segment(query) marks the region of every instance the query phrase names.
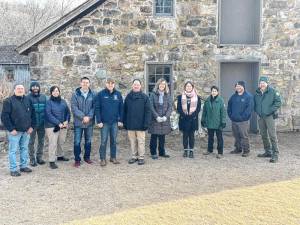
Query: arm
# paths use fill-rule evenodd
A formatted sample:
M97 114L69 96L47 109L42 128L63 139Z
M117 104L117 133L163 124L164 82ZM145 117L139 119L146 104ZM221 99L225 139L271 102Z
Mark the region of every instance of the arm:
M205 105L207 105L205 101L203 108L203 110L201 120L201 126L206 127L207 126L206 122L207 110L207 106Z
M33 106L32 101L29 100L30 105L31 117L31 128L33 128L33 130L36 126L36 116L35 111Z
M94 102L95 98L93 93L92 95L93 99L92 102L92 106L89 111L87 116L92 120L94 118L95 114L95 100Z
M198 98L196 111L192 113L192 115L190 116L194 117L198 115L201 109L201 101L199 96L197 96Z
M71 117L71 115L70 110L68 105L67 105L66 101L64 101L65 107L65 113L66 117L65 115L65 121L68 121L69 124Z
M97 124L102 123L101 118L101 108L100 91L95 97L95 101L94 99L95 105L95 110L96 122Z
M59 125L60 123L60 121L56 118L55 117L52 113L51 107L52 108L51 104L51 100L48 100L46 104L46 110L45 108L46 116L49 122L55 124L55 125Z
M228 102L227 111L227 115L228 113L229 118L231 118L232 112L232 97L231 97Z
M221 118L221 123L226 125L226 113L224 101L222 101L221 104L222 104L221 109L221 114L220 112Z
M123 122L123 116L124 108L123 110L124 107L122 95L120 93L120 98L119 102L120 100L119 105L119 115L118 122Z
M83 118L85 115L79 108L78 102L76 96L76 94L73 94L71 100L71 109L74 116L75 117L80 118L78 119L83 120Z
M272 112L275 113L281 106L281 98L279 92L278 92L275 90L274 89L275 94L274 92L274 97L272 107Z
M126 130L127 124L126 125L127 120L126 122L127 114L127 97L125 97L125 99L123 109L123 125Z
M249 119L250 119L251 115L253 111L254 105L253 96L249 96L249 97L245 110L245 117Z
M159 117L159 116L155 109L154 104L155 99L153 98L155 97L153 92L152 94L151 92L150 99L150 107L151 111L155 118Z
M6 129L10 132L14 130L15 128L15 126L12 121L10 116L12 111L12 109L11 104L9 99L6 99L3 104L3 110L2 108L1 118L2 122Z
M150 124L151 118L151 110L150 101L148 97L149 96L146 96L145 107L145 111L144 124L144 128L148 128Z
M180 116L184 117L185 115L182 109L181 98L179 95L177 98L177 111L180 115Z
M171 116L172 110L172 100L170 95L168 95L168 109L165 116L168 118Z

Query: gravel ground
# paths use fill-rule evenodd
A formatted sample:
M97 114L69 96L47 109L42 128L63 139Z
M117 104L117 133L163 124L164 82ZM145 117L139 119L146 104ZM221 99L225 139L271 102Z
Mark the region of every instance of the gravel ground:
M109 164L104 168L100 167L98 160L98 137L94 142L92 159L96 162L92 165L83 164L79 169L73 167L73 161L65 163L58 163L59 169L51 170L47 165L36 167L32 174L25 174L17 178L10 177L7 168L7 157L4 153L0 154L0 224L29 225L59 224L77 219L101 215L149 204L184 198L188 196L217 192L234 188L248 186L300 177L300 170L299 133L279 133L280 162L276 164L269 163L267 159L261 159L256 157L262 148L260 136L251 136L252 153L248 158L229 154L233 144L233 140L229 134L225 134L225 154L223 159L219 160L212 156L202 156L206 146L206 140L197 138L195 159L182 159L181 135L177 134L168 135L166 147L171 159L151 160L148 147L145 166L128 165L127 161L130 155L129 147L125 132L121 131L119 135L119 158L122 164L118 165ZM65 145L66 155L73 159L72 150L72 136ZM99 136L99 132L95 132L95 137Z

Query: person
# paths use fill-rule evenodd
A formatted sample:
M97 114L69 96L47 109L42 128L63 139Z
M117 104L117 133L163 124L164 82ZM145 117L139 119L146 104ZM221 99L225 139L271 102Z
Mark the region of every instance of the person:
M84 160L88 165L93 163L90 157L92 141L93 132L94 118L95 107L94 100L95 94L90 88L90 79L87 77L82 77L80 80L80 87L77 88L73 94L71 100L71 110L73 114L74 120L74 151L75 161L74 165L77 169L81 164L81 141L83 133L84 135L84 142L85 140L84 147L85 150L84 155Z
M183 134L183 144L184 150L183 157L194 158L195 131L199 129L198 120L198 116L201 109L201 100L197 93L197 92L192 81L187 81L184 85L184 90L182 94L177 97L177 111L179 114L179 129Z
M259 154L258 153L258 157L271 157L270 162L275 164L278 160L278 156L279 152L278 147L278 143L276 131L275 120L278 116L278 111L281 106L281 98L279 92L277 91L269 85L269 79L265 76L261 76L259 80L259 86L254 96L254 109L259 117L258 121L260 133L262 138L265 153Z
M127 163L132 164L138 161L138 165L143 165L145 162L144 158L145 150L145 132L148 128L150 124L151 116L151 111L149 97L143 93L141 89L142 85L140 79L134 79L132 83L132 89L125 99L124 104L124 113L123 120L124 128L128 131L128 135L130 143L132 155L131 158Z
M17 84L14 88L14 95L5 99L3 105L1 117L2 122L4 126L8 131L9 153L8 153L10 169L10 175L16 177L21 176L21 172L29 173L33 171L28 167L28 147L30 135L35 127L36 120L34 111L31 103L29 99L25 94L25 87L21 84ZM17 165L16 154L19 148L20 154L20 173L17 169Z
M223 98L219 95L219 91L218 87L212 85L211 90L211 94L206 100L204 104L201 122L202 127L207 128L208 132L208 143L207 152L204 153L204 155L209 155L213 152L214 138L215 133L217 137L217 146L218 154L215 156L219 159L223 157L223 138L222 131L226 126L226 118L225 107Z
M110 161L114 164L120 164L116 157L117 151L117 139L118 127L123 127L123 99L121 94L115 87L115 80L112 78L108 78L106 81L105 88L97 94L95 101L96 103L96 118L98 127L101 129L101 142L99 150L100 160L100 166L107 166L106 157L106 149L108 138L110 136Z
M40 85L37 81L33 81L30 86L30 92L28 95L29 100L30 100L34 110L36 121L36 126L32 133L31 132L29 143L29 152L30 164L33 168L34 167L38 165L43 165L46 163L43 159L43 153L45 134L45 112L46 100L46 95L40 93ZM36 153L35 150L35 144L36 134L38 138L38 143Z
M159 143L158 146L159 155L160 157L169 158L169 154L166 154L165 147L165 136L171 132L170 116L172 111L172 103L168 85L165 79L162 78L157 81L152 93L150 95L150 103L152 115L152 118L148 132L151 134L150 145L150 151L152 159L158 159L157 152L157 139Z
M232 131L235 141L235 145L234 143L235 149L229 153L233 154L237 154L242 153L243 158L249 156L250 150L249 137L248 133L249 123L254 106L253 97L250 93L246 91L245 86L245 81L238 81L235 86L235 92L230 98L228 102L227 112L229 117L232 122Z
M69 159L65 157L62 147L65 141L67 132L68 125L70 121L70 111L68 106L65 100L61 98L59 86L52 86L50 89L50 99L46 101L46 106L45 113L46 111L45 123L46 133L48 137L49 141L48 147L49 147L48 151L49 155L49 164L51 169L57 169L56 160L61 161L69 161Z

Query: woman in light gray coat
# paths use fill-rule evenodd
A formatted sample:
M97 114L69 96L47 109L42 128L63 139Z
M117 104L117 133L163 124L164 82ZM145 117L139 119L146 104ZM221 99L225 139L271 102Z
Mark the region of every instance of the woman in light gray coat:
M165 153L165 135L169 134L171 131L170 117L172 110L172 105L171 98L168 85L164 78L158 80L150 96L150 102L151 106L152 118L150 126L148 131L151 135L150 146L150 151L152 159L158 159L157 152L157 138L159 141L158 148L159 152L159 156L166 158L170 157Z

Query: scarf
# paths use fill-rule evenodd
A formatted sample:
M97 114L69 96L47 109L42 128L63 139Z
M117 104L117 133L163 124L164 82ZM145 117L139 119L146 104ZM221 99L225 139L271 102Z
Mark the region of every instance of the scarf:
M164 92L158 91L159 95L159 104L162 105L163 105L163 102Z
M191 93L187 93L185 90L182 94L182 97L181 101L182 107L183 112L187 115L191 115L192 113L196 111L197 108L198 98L197 94L194 88ZM188 104L188 98L190 98L190 107L188 111Z
M51 94L50 98L52 101L59 102L61 101L61 96L55 97L52 95Z

